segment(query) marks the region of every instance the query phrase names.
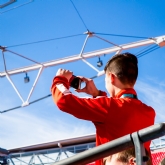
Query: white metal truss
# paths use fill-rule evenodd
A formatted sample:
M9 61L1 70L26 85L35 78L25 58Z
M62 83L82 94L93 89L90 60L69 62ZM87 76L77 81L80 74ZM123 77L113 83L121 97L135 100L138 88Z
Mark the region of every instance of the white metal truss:
M160 149L165 147L165 136L163 136L161 137L151 141L150 149L151 148L153 150Z
M80 54L75 55L64 58L54 60L42 63L39 63L22 55L19 54L7 49L7 47L0 46L2 53L4 64L5 71L1 72L0 73L0 77L6 77L14 89L18 96L22 102L22 107L29 105L29 101L32 94L41 74L44 69L49 67L56 66L62 64L71 62L81 60L97 72L97 73L96 77L100 76L104 74L104 70L101 71L97 69L97 68L87 61L86 60L86 59L94 57L99 57L106 54L116 53L115 54L121 53L124 50L126 50L143 46L151 45L155 44L161 47L165 46L165 35L153 38L142 40L121 45L117 45L113 43L95 35L94 33L90 32L86 32L87 36L85 39L84 43L80 52ZM38 70L38 74L29 92L28 96L26 100L23 99L20 93L10 78L11 75L19 74L25 72L33 71L34 70ZM34 65L22 67L23 68L17 68L13 70L7 70L6 67L5 58L4 53L7 52L7 51L14 54L31 61L35 63ZM114 45L105 49L97 50L90 52L83 53L86 45L89 38L90 37L96 37L109 43Z
M45 149L38 150L36 149L32 151L25 151L21 148L20 147L20 151L17 151L8 155L5 155L8 157L6 157L10 163L10 164L15 165L20 164L24 165L37 164L47 165L52 164L61 160L65 159L84 151L94 147L95 146L95 142L90 143L71 146L63 147L59 142L58 145L59 149L55 147L50 149L46 148L46 146L44 146ZM163 135L162 137L158 138L151 141L150 149L152 150L163 149L165 145L165 140ZM35 146L28 146L29 148L33 147L32 148ZM49 147L49 144L48 145ZM81 150L82 148L82 151Z
M11 153L8 155L6 155L6 157L12 165L23 164L21 165L40 164L44 165L52 164L59 161L70 157L75 155L76 154L94 147L95 146L95 142L90 142L92 143L74 145L63 147L62 146L59 142L58 146L59 148L54 147L50 149L46 148L42 150L24 151L23 152L21 151L13 153Z

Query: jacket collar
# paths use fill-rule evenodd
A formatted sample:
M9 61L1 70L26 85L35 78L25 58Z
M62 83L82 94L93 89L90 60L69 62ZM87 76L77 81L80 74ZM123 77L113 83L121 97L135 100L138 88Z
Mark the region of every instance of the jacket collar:
M118 92L115 97L115 98L119 98L124 94L130 94L137 95L136 91L132 88L125 88L127 89L123 89Z

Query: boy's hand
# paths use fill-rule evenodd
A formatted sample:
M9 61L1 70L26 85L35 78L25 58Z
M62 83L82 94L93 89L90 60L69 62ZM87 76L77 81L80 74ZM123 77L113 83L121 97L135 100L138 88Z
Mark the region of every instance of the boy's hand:
M96 87L92 79L89 79L84 77L78 76L82 81L86 83L85 87L82 89L78 89L75 91L80 92L84 92L95 97L97 97L99 95L99 91Z
M69 80L67 81L69 81L73 74L73 72L65 69L60 69L62 68L58 69L58 72L57 70L56 76L63 76Z

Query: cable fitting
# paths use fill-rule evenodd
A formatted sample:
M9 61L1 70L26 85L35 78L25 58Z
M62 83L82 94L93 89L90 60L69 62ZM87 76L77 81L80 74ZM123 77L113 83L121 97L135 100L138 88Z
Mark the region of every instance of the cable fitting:
M24 102L22 105L22 107L28 106L29 104L29 102Z
M89 35L89 37L92 37L93 36L94 32L86 31L88 32L83 33Z
M165 45L165 38L158 38L156 41L156 42L160 47L164 47Z
M2 46L0 46L0 48L3 52L6 51L6 47Z

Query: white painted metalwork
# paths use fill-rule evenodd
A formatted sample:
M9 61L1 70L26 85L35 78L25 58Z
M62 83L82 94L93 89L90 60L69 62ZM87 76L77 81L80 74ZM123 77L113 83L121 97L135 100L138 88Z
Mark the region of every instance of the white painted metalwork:
M148 45L156 44L160 46L161 47L165 46L165 35L153 38L145 39L147 40L142 40L135 42L125 44L121 45L117 45L100 37L97 36L93 33L88 31L87 33L86 31L87 36L83 44L80 54L71 56L64 58L54 60L42 63L35 61L24 56L7 49L6 47L0 46L0 48L2 51L3 58L5 71L4 71L0 73L0 77L6 77L13 87L22 102L22 106L26 106L29 105L29 101L32 94L37 83L42 72L45 68L50 67L56 66L62 64L71 62L81 60L84 62L97 72L97 75L94 77L96 77L100 76L104 74L104 71L100 71L90 63L84 59L101 56L107 54L115 53L116 54L120 53L124 50L135 48ZM11 75L20 74L20 73L32 71L38 69L39 71L34 82L32 87L26 100L23 99L20 93L10 78ZM23 68L19 68L12 70L7 70L5 60L4 53L7 52L7 51L14 54L31 61L35 63L34 65L22 67ZM89 38L90 37L96 37L109 43L114 45L116 45L105 49L97 50L90 52L84 53L84 50L86 45Z
M97 72L99 73L100 71L90 63L84 59L81 60L84 62Z
M30 91L26 101L24 103L23 101L22 107L29 105L29 100L32 94L37 83L42 72L44 67L42 66L39 70L39 71L36 78Z
M57 147L41 149L40 150L26 151L20 150L22 151L11 153L8 155L6 155L6 157L10 163L10 164L14 165L27 164L39 164L46 165L54 163L59 161L70 157L75 155L80 152L88 150L94 147L95 147L95 142L89 142L91 143L81 144L71 145L63 147L61 147L58 149Z
M151 146L150 147L152 150L164 148L165 146L165 136L163 136L159 138L151 141Z
M89 35L87 35L87 36L82 47L79 57L80 56L81 58L84 51L87 41L89 37Z
M82 58L87 59L85 58L90 58L99 56L116 52L120 50L121 50L121 48L114 46L115 47L111 47L104 49L94 51L85 53L80 57L79 55L75 55L64 58L59 59L46 62L42 63L42 64L46 69L46 67L50 67L58 65L75 61L82 60ZM143 40L136 42L129 43L127 44L120 45L118 46L122 47L122 50L126 50L128 49L135 48L139 47L153 44L157 44L157 40L161 40L159 39L165 40L165 35L163 36L161 36L150 39ZM40 67L40 65L38 64L37 64L30 66L26 66L22 68L18 68L13 70L9 70L8 73L10 75L17 74L30 71L39 69ZM1 72L0 75L0 77L2 77L6 76L6 74L5 72ZM10 51L7 49L5 49L5 51ZM0 47L1 50L3 48L1 47Z

